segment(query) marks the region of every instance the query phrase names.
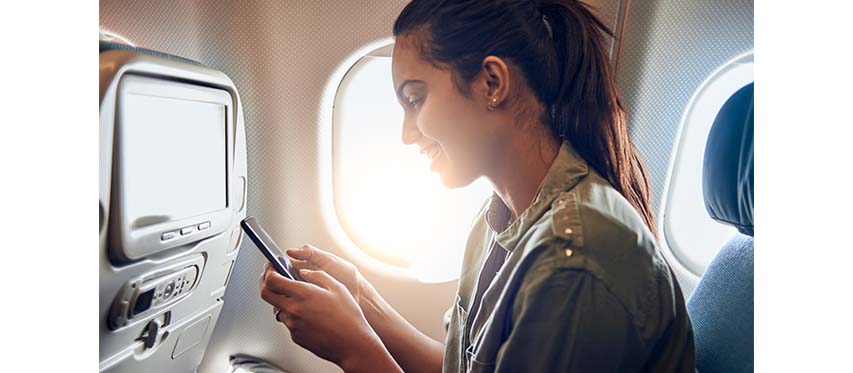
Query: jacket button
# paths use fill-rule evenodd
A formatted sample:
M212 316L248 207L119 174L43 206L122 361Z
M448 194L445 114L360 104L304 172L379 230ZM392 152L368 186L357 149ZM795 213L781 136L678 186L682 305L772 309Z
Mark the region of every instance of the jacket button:
M566 235L571 235L573 232L574 231L570 228L566 228L563 233Z
M567 248L566 247L565 252L564 250L566 256L568 257L572 256L573 252L571 249Z

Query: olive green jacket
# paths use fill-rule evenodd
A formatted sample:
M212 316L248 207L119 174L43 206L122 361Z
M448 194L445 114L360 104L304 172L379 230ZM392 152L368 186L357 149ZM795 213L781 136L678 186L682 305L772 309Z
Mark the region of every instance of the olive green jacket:
M468 240L455 304L444 317L448 327L443 372L694 372L694 346L692 330L678 283L656 245L656 240L633 207L565 142L547 173L531 206L508 226L509 211L495 195L479 214Z

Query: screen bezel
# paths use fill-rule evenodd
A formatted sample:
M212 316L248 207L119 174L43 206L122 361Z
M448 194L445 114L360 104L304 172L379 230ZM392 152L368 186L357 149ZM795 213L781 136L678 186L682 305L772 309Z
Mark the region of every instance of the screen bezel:
M222 89L156 77L128 73L124 75L118 83L114 133L113 184L111 221L109 234L111 243L118 249L111 251L119 254L119 259L131 261L141 259L161 251L199 241L225 231L231 223L233 206L231 181L233 172L233 146L235 119L235 107L234 100L230 93ZM122 199L125 193L123 187L129 177L122 168L123 144L131 139L125 138L122 126L126 114L125 97L130 94L152 96L181 100L198 101L225 106L225 158L223 163L225 167L225 207L220 209L192 216L134 228L130 217L122 207ZM161 241L161 235L166 232L176 231L210 221L210 228L183 236L178 233L176 238L165 241Z

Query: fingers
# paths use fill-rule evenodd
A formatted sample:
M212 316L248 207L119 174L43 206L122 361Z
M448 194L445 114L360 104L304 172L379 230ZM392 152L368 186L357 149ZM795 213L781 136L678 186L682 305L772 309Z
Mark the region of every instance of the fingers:
M281 308L275 307L274 308L274 317L277 322L280 322L284 324L289 328L291 327L291 321L286 310Z
M320 269L335 258L332 254L309 245L304 245L299 248L291 248L286 251L288 255L294 259L306 261L314 264Z
M267 275L271 268L270 264L265 262L264 271L262 274L259 279L259 285L261 289L264 287L264 283L266 282Z
M272 291L281 295L300 298L304 298L317 288L316 286L304 282L291 280L279 274L273 269L269 269L264 272L264 277L262 281L264 286Z
M262 284L261 289L261 297L264 301L277 308L282 309L286 309L287 307L295 302L294 298L279 293L272 290L264 284Z
M290 261L297 270L307 269L309 270L313 270L318 269L318 267L312 263L304 260L294 259L290 259Z
M293 319L291 318L287 308L281 308L277 306L273 306L273 315L275 320L285 325L289 329L293 329ZM297 303L293 302L287 304L287 307L292 310L296 310L298 308Z
M335 291L339 292L343 291L347 291L344 285L327 273L321 270L300 270L300 275L307 281L330 291Z

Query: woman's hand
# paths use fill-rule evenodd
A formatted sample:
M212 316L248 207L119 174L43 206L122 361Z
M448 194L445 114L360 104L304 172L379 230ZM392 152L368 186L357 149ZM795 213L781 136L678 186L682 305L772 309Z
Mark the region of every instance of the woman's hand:
M373 332L381 338L381 342L384 346L380 345L383 355L363 358L370 362L384 363L390 359L389 351L393 356L389 365L372 366L366 371L383 372L400 370L397 363L407 371L417 372L426 371L441 372L444 349L443 343L434 340L424 334L412 325L387 303L376 290L361 274L353 264L332 254L308 245L299 248L287 249L287 253L295 267L301 270L320 270L326 273L342 284L346 288L361 310L362 320L366 319Z
M294 266L299 269L316 270L320 270L331 276L346 287L358 305L363 306L365 294L369 284L368 283L353 264L335 255L328 252L309 245L305 245L299 248L291 248L286 251Z
M378 336L368 324L361 310L348 289L341 283L324 271L302 269L299 274L308 282L292 281L278 274L268 263L260 281L261 296L268 303L274 306L277 320L283 323L289 329L294 342L319 356L340 366L346 371L356 371L365 369L365 365L370 365L371 369L379 367L399 369L383 345Z

